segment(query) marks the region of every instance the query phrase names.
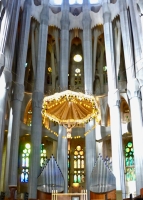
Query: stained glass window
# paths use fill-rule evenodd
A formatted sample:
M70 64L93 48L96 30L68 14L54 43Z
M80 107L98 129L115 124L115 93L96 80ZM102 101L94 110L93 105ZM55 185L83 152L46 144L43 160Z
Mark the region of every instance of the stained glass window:
M22 152L22 166L21 179L20 177L21 181L21 182L26 183L28 182L29 174L29 163L30 159L31 145L28 143L26 143ZM40 166L42 167L43 164L45 159L46 159L46 150L44 148L44 144L41 144L41 155Z
M84 169L83 171L84 167L84 152L80 145L78 145L75 150L74 153L74 170L75 168L74 175L74 183L80 183L84 182Z
M134 159L134 155L133 144L132 142L128 142L125 148L125 158L126 174L126 181L135 181L135 174Z

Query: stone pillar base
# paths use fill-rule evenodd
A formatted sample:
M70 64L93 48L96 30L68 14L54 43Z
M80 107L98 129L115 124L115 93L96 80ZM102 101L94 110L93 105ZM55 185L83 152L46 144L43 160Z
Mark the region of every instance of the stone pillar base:
M10 194L10 196L9 200L14 200L15 198L15 191L17 190L17 186L9 186Z
M122 191L121 190L117 190L116 193L116 200L123 200L122 195Z

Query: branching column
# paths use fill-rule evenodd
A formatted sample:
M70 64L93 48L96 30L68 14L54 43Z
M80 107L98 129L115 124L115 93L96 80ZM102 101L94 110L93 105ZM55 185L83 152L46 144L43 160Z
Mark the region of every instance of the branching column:
M137 79L135 78L134 63L133 58L132 45L129 30L129 26L127 12L126 7L126 2L125 0L121 0L119 1L120 9L120 13L121 29L123 44L124 54L126 67L127 81L128 81L127 86L127 92L130 102L131 115L132 125L133 142L134 148L135 169L136 171L136 193L139 194L140 192L140 188L142 188L143 186L143 176L141 170L142 172L143 164L143 156L142 156L139 148L138 148L141 144L143 140L143 134L142 127L143 129L142 115L141 102L141 98L139 88L139 83Z
M85 0L83 6L83 18L82 22L83 26L83 44L84 70L84 77L85 93L88 94L93 94L93 77L92 72L93 74L92 65L92 46L91 39L92 41L91 34L91 20L90 16L88 0ZM90 185L90 181L91 173L93 169L95 163L96 155L95 135L95 130L93 130L86 136L85 140L86 152L86 188L88 192L88 199L90 199L90 193L89 189ZM86 125L85 126L85 132L86 132L94 126L94 120L93 120Z
M142 54L143 48L142 42L143 38L141 37L142 35L142 31L140 31L139 26L139 22L140 18L139 20L137 16L138 15L137 13L137 9L134 7L136 6L134 1L133 0L129 0L131 1L128 1L131 15L130 14L131 18L132 30L133 34L134 44L135 62L136 76L136 77L139 81L141 92L142 100L143 98L143 52ZM142 106L143 108L143 103Z
M47 1L43 1L43 7L40 18L39 34L38 49L37 67L36 74L34 89L33 95L32 98L32 118L31 139L31 157L30 162L29 183L29 199L37 199L37 178L40 172L40 149L42 133L42 114L41 116L42 105L44 93L44 86L45 70L46 62L47 42L48 31L49 11L49 7L47 3Z
M1 24L0 37L0 76L4 67L4 54L6 43L7 38L10 24L11 20L12 12L13 8L14 0L8 0L7 5L3 19Z
M64 0L63 2L61 24L61 31L60 54L60 86L62 90L67 89L68 89L68 79L69 61L69 2L68 0ZM67 160L68 148L67 141L68 140L61 137L66 136L66 131L64 127L59 126L58 149L57 147L57 158L58 164L63 174L65 182L65 186L64 190L65 194L68 190L68 175ZM62 155L61 157L61 153L62 151Z
M21 27L21 32L19 46L19 50L17 66L17 70L16 83L14 87L14 92L12 104L13 110L13 117L12 130L11 143L12 141L11 150L11 154L10 161L11 165L9 177L9 187L12 187L12 191L13 190L13 186L17 187L17 176L18 156L19 139L20 127L20 123L21 107L24 95L24 86L25 66L27 54L27 51L29 34L31 17L31 12L32 4L31 0L26 0L24 6L23 14L22 18Z
M118 89L117 88L117 82L116 84L117 79L115 67L114 57L113 40L112 26L111 19L111 14L108 5L107 0L103 0L103 11L104 31L105 46L106 52L106 60L108 76L108 90L109 88L108 97L108 102L110 107L111 127L111 134L112 152L113 172L116 178L116 190L118 191L122 191L122 193L125 193L124 171L123 153L122 140L121 120L120 113L120 94Z

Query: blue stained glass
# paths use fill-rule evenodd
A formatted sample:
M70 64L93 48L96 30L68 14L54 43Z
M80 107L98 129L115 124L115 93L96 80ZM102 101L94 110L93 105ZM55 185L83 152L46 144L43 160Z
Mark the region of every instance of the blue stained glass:
M28 182L28 173L25 173L25 182Z
M23 182L27 183L28 182L29 172L29 158L31 150L31 146L28 142L26 145L25 143L25 148L24 148L21 156L23 157L21 159L22 163L22 167L24 167L24 169L22 169L21 178L20 176L20 181ZM44 144L43 144L39 147L41 147L41 156L40 165L42 166L43 163L45 158L46 158L46 150L44 148ZM43 153L44 151L44 155Z
M22 173L21 176L21 182L25 182L24 177L24 173Z

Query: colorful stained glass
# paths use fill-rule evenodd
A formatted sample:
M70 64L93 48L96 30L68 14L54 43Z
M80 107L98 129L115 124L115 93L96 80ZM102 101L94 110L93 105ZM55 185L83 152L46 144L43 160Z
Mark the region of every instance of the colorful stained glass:
M134 153L133 146L132 142L128 142L126 146L125 150L126 154L125 152L125 158L126 174L126 181L134 181L135 179L135 175L134 160Z
M84 181L84 169L83 171L84 167L84 152L80 145L78 145L75 150L74 153L74 169L78 168L78 171L74 171L74 182L83 183Z
M74 160L74 168L77 168L77 160Z
M74 183L77 183L77 175L75 173L74 178Z
M82 176L78 175L78 183L81 183L81 177Z
M21 179L20 177L21 182L26 182L24 183L28 182L29 172L29 167L30 159L29 161L31 150L31 146L28 142L27 144L26 142L25 147L22 152L22 161L21 159L22 163L22 166L23 170L22 168ZM41 148L41 155L40 166L42 166L45 158L46 158L46 149L45 151L44 146L42 143Z
M81 160L81 168L84 168L84 160Z

